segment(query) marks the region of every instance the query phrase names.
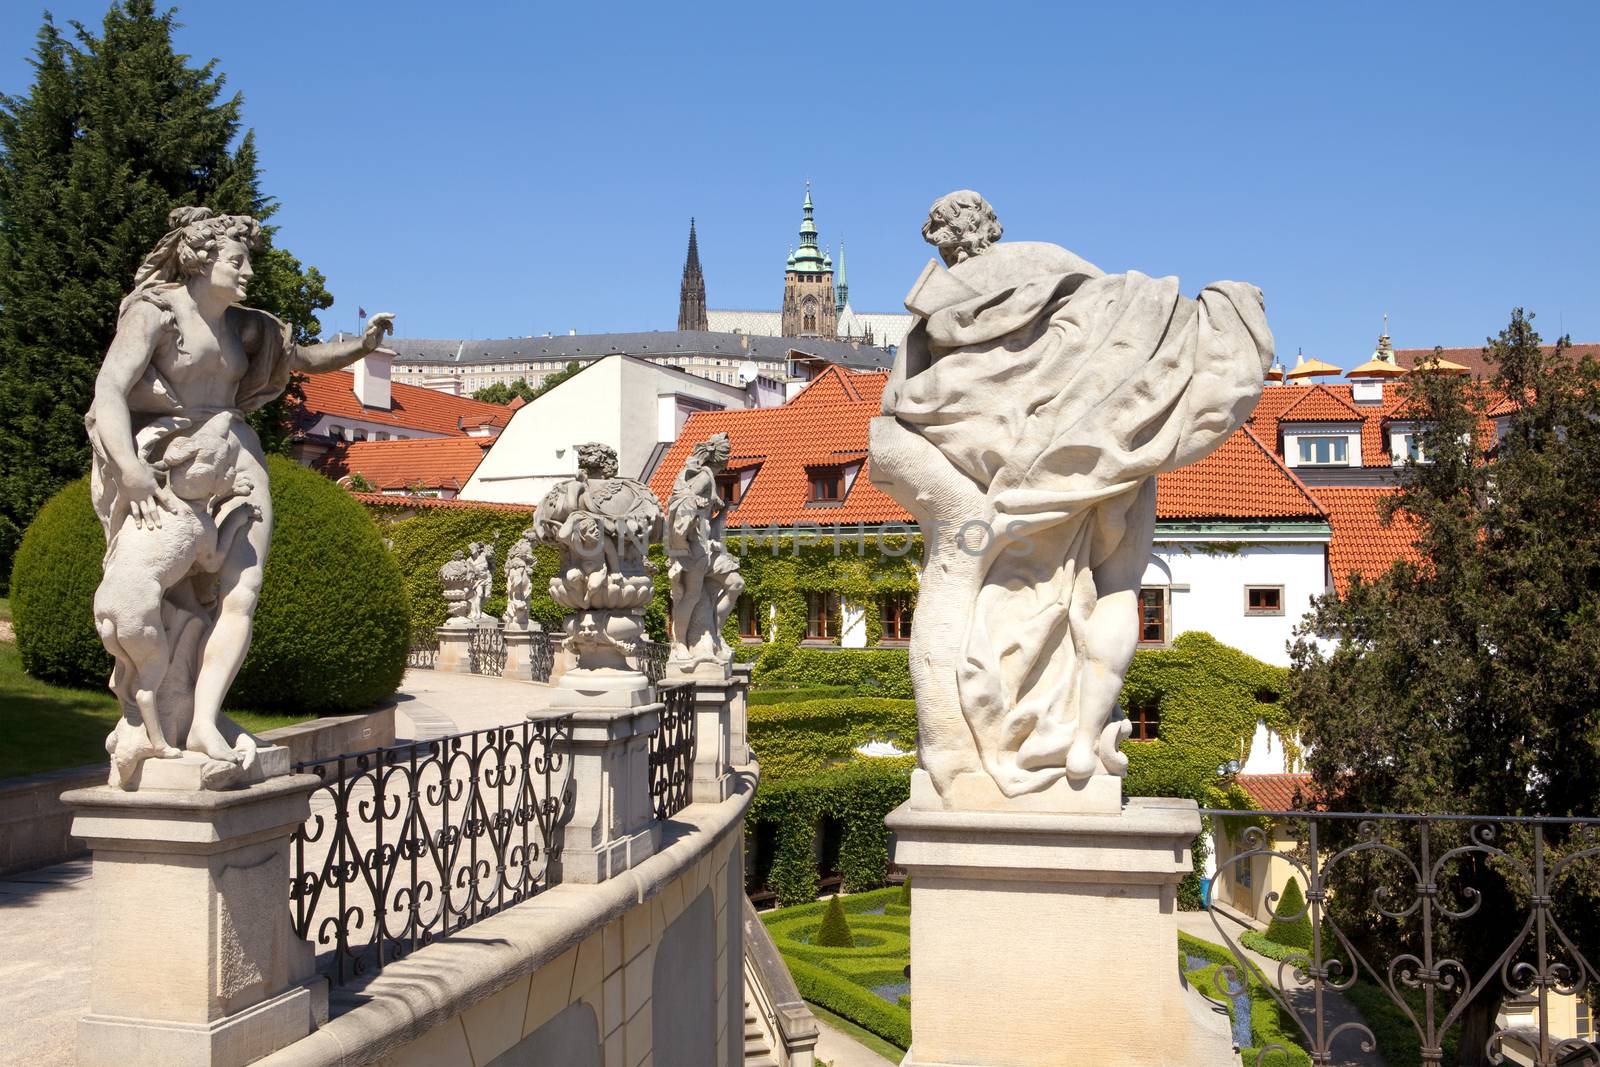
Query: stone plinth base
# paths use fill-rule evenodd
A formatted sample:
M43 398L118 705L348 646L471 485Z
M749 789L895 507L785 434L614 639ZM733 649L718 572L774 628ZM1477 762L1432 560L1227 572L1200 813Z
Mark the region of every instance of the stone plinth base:
M503 634L505 649L505 663L501 677L526 681L534 680L532 652L535 635L542 636L542 631L512 627L507 627Z
M287 901L290 835L309 815L309 794L322 783L313 775L294 775L228 791L85 789L66 793L62 800L75 810L72 832L93 850L93 925L85 934L91 945L90 1013L80 1023L78 1064L123 1067L136 1063L239 1067L305 1036L327 1013L326 984L314 975L311 947L293 935Z
M635 708L654 703L656 698L655 690L645 675L637 671L612 668L572 668L565 672L557 682L553 683L552 708L559 706L565 710L581 708Z
M1116 814L927 810L904 804L885 820L896 835L894 860L912 877L912 1045L901 1067L1207 1067L1236 1062L1224 1017L1198 1015L1179 977L1175 887L1190 868L1189 845L1201 827L1194 802L1135 798Z
M919 768L913 771L910 799L911 807L923 810L976 810L1010 812L1076 813L1116 814L1122 810L1122 778L1106 774L1098 774L1079 784L1062 778L1044 790L1015 797L1005 796L988 773L965 773L955 776L942 796L925 770Z
M291 764L290 751L284 746L262 744L257 748L255 758L248 769L210 758L198 753L187 752L173 759L152 758L143 761L130 779L135 790L176 790L227 789L256 784L289 774Z
M661 825L654 817L651 793L650 740L660 721L662 703L605 707L572 702L573 693L557 690L550 708L529 718L541 718L572 714L570 753L572 764L570 815L557 831L561 851L550 862L552 878L567 882L594 884L614 877L654 854L660 845ZM632 699L632 691L619 690L607 695Z
M436 628L439 645L436 655L434 669L441 672L471 674L471 642L475 628L469 620L461 619Z

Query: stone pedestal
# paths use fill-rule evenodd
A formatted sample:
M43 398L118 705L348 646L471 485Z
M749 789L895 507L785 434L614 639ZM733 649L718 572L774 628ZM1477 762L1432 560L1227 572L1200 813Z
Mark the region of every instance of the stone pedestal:
M660 843L661 825L655 820L650 792L649 748L663 708L644 676L635 673L571 671L553 693L550 709L528 716L534 719L571 714L571 815L558 831L560 855L551 859L551 875L560 881L591 884L612 878L654 854Z
M309 815L309 796L321 782L316 776L294 774L231 791L82 789L65 793L61 799L74 810L73 835L84 839L93 852L93 921L87 932L92 960L89 1013L79 1022L78 1063L87 1067L129 1067L135 1063L240 1067L306 1036L327 1014L326 980L314 975L312 948L293 934L288 901L290 835Z
M435 670L441 672L471 674L471 644L474 626L462 619L459 625L453 622L437 628L438 648L435 660Z
M744 738L747 707L748 676L736 679L727 663L700 665L691 671L676 670L670 663L663 679L666 684L688 683L695 686L695 751L690 803L719 803L732 795L734 784L731 768L748 762L748 745ZM738 736L735 741L735 720Z
M752 761L748 740L748 696L754 664L734 662L729 666L735 683L735 700L730 709L729 734L730 758L735 766L742 766Z
M535 678L533 667L533 649L535 641L544 636L542 631L507 626L503 634L505 649L505 662L502 674L503 678L531 681Z
M1133 798L1117 814L917 808L915 795L885 820L896 835L894 860L912 877L912 1045L901 1067L1208 1067L1235 1062L1225 1016L1212 1015L1179 978L1176 918L1176 884L1190 869L1189 845L1201 827L1193 801Z

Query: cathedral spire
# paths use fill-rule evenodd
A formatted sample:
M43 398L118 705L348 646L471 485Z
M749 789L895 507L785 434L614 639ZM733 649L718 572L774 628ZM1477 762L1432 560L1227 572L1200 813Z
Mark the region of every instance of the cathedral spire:
M848 285L846 277L845 244L841 239L840 255L838 262L838 268L835 283L836 296L835 300L837 313L841 315L848 302Z
M695 221L691 218L687 252L680 290L680 304L677 327L679 331L705 331L709 329L707 316L704 280L699 259Z

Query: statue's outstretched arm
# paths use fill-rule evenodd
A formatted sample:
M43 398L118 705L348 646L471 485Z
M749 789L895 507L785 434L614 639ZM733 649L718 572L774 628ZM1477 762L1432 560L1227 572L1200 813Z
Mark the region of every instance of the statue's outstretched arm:
M137 526L160 526L160 509L174 510L174 504L159 485L154 471L138 456L127 398L148 369L162 328L162 311L143 301L135 303L120 319L117 331L98 374L88 420L93 441L113 469L107 472L126 501Z
M361 338L297 346L293 365L295 370L311 374L340 369L378 348L385 334L393 330L393 313L382 312L372 315Z

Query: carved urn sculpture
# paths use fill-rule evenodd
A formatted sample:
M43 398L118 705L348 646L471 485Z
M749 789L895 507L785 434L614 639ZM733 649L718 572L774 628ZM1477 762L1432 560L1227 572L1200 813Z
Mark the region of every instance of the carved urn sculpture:
M439 571L439 576L448 618L447 625L459 627L469 625L472 608L473 586L475 581L472 567L463 551L457 549Z
M579 475L553 487L536 510L532 529L537 539L558 546L559 566L549 585L552 599L571 613L566 621L567 644L577 663L559 682L565 688L614 689L643 684L644 628L643 613L653 597L652 569L646 558L649 544L663 535L663 513L651 489L637 480L617 477L617 453L605 444L578 445Z

